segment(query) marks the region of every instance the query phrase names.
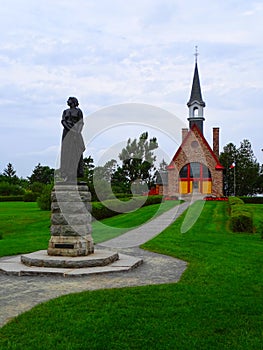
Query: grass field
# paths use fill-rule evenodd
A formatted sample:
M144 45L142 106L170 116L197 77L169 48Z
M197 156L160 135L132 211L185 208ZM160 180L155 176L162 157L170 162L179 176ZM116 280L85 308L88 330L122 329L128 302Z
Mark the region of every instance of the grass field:
M256 350L262 349L263 298L262 284L263 280L263 241L258 234L233 234L228 231L228 217L225 202L207 202L200 217L192 228L182 235L180 228L183 220L183 216L158 236L143 246L148 249L187 260L189 264L179 283L171 284L85 292L61 297L40 305L14 319L0 330L0 349L99 349L154 349L173 349L188 350L192 349L209 350L213 349ZM263 205L255 207L254 216L263 216Z
M13 255L23 253L27 253L47 248L50 237L50 211L41 211L38 207L36 203L12 202L0 202L0 232L4 238L0 242L0 256ZM142 224L158 214L158 215L178 204L180 201L167 201L163 203L140 208L132 213L118 216L109 219L105 219L100 222L94 222L92 235L95 243L101 242L119 235L133 228Z
M50 212L40 210L35 202L34 203L14 202L0 202L0 231L4 238L0 242L0 256L13 255L15 254L26 253L41 249L47 248L48 241L50 234L49 235L50 221Z

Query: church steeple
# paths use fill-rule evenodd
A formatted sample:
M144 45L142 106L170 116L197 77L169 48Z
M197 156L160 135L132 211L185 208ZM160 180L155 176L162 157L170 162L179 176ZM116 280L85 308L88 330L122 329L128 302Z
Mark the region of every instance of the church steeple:
M197 63L197 57L198 55L197 48L196 46L195 61L195 65L193 81L190 98L187 104L187 105L189 109L189 119L188 117L189 125L190 130L194 124L199 128L202 133L203 133L203 122L205 119L203 116L203 108L205 107L205 103L202 98L202 96L200 82Z

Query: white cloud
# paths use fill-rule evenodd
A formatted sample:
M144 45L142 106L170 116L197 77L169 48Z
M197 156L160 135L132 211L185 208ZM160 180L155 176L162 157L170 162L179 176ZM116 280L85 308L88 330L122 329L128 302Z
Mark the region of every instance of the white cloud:
M199 46L199 70L204 98L207 105L207 127L211 123L222 124L222 134L227 135L232 128L238 140L246 134L248 139L255 139L256 148L262 140L258 132L261 123L261 110L263 71L262 65L263 51L261 44L263 32L262 22L263 8L261 1L203 1L202 5L192 0L185 1L173 0L136 0L132 2L80 0L74 2L67 0L2 0L0 18L0 31L1 35L0 62L1 85L0 92L2 134L0 147L9 149L2 161L19 152L10 140L23 138L23 133L28 137L27 142L17 142L19 151L27 153L31 141L31 149L47 149L60 140L61 134L60 118L68 96L77 95L85 115L98 111L102 107L127 102L147 103L167 109L186 121L187 111L186 103L189 97L192 80L194 60L193 53L195 44ZM89 122L91 130L96 129L96 121L91 118ZM239 119L239 129L231 127ZM38 163L37 155L32 161L34 166ZM39 137L32 137L32 129ZM254 129L250 123L253 119Z

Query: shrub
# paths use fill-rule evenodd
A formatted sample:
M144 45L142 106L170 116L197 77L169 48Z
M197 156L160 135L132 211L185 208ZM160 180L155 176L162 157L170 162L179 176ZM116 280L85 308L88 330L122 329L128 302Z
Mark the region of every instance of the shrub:
M40 195L36 193L31 191L27 191L24 195L24 202L36 202L37 198Z
M160 204L162 202L163 198L161 195L156 195L152 196L148 196L146 201L143 206L146 206L154 204Z
M133 196L132 194L120 193L117 193L109 195L107 199L114 199L116 198L120 200L126 201L130 200Z
M53 186L52 184L48 184L47 186L46 184L41 194L37 199L37 203L40 209L43 210L50 210L51 208L51 193Z
M102 219L111 217L116 215L119 214L111 210L100 202L92 202L92 215L95 219L100 220Z
M257 231L260 235L262 240L263 238L263 223L262 219L259 223L258 228L257 226Z
M244 201L241 199L237 197L229 197L229 205L231 206L236 205L240 205L244 204Z
M263 204L263 197L240 197L243 201L244 203L251 204Z
M235 213L247 212L245 213L251 213L251 210L244 204L240 204L242 205L235 205L231 207L231 212L234 216Z
M34 193L38 193L40 195L43 191L46 185L44 183L36 181L37 182L33 182L30 186L30 190Z
M229 197L230 219L230 226L233 232L244 232L253 233L253 217L251 212L248 207L245 206L244 202L240 198L234 197Z
M22 195L24 194L24 190L21 186L13 184L11 184L7 182L3 181L4 182L0 182L0 195L3 196L18 195Z
M128 212L136 210L137 208L154 204L158 204L162 202L162 196L148 196L145 202L145 197L139 196L140 197L135 197L128 201L122 201L114 199L110 200L106 200L103 202L92 202L92 214L95 219L99 220L117 215L124 212Z
M233 232L246 232L253 233L253 221L251 213L244 211L237 211L231 214L231 228Z

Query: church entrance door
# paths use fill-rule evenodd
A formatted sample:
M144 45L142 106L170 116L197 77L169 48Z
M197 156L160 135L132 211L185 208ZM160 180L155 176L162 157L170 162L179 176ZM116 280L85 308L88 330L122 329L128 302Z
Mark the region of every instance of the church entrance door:
M186 194L194 192L195 193L208 194L212 192L212 182L211 173L207 166L201 163L197 162L189 163L182 167L179 174L179 192L182 194Z

